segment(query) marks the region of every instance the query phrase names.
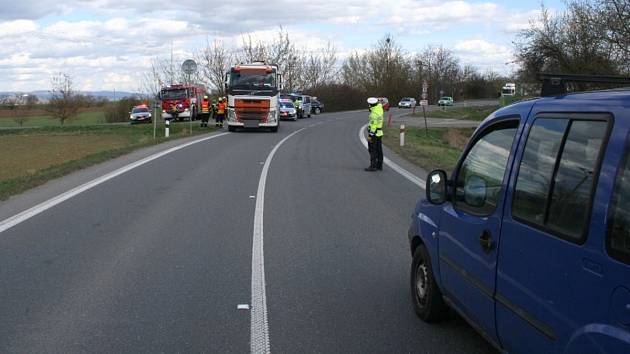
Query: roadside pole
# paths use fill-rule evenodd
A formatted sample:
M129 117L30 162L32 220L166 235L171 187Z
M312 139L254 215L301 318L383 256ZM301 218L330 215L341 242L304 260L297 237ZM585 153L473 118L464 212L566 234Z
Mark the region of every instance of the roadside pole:
M165 136L167 139L170 135L170 119L165 119Z
M154 141L156 138L157 125L158 113L159 101L156 100L154 104L154 108L153 123L153 135Z
M389 128L391 125L392 117L392 113L390 112L388 116L388 120L387 127Z
M425 125L425 135L428 136L428 127L426 114L426 110L424 105L422 106L423 110L423 114Z
M400 146L403 147L404 147L405 143L405 126L406 125L402 124L400 126Z

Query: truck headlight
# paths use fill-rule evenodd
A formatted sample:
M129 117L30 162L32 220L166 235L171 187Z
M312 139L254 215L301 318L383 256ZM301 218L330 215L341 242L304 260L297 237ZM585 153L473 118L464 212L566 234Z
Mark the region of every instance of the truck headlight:
M235 111L234 109L228 109L228 121L236 122L237 120L236 116Z
M278 111L274 110L270 110L268 116L267 121L271 123L273 123L277 121L277 117L276 112Z

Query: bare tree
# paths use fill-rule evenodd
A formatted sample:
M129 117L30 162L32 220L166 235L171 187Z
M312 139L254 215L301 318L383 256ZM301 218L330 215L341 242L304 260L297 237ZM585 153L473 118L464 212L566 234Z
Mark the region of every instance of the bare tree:
M66 121L75 118L79 112L80 103L76 92L73 88L73 82L72 78L69 74L60 72L54 75L51 79L51 86L49 104L48 102L47 110L54 118L59 120L62 127Z
M325 48L320 52L310 52L304 63L303 71L304 83L307 88L314 88L323 86L334 82L338 74L337 61L337 53L336 48L332 42L328 42Z
M611 31L608 14L586 1L572 1L567 4L567 11L553 16L546 8L542 8L540 18L536 21L532 21L529 28L521 32L516 43L517 59L521 65L520 76L525 79L534 79L537 73L542 72L576 73L589 74L618 74L625 61L615 43L609 40Z
M205 80L213 87L216 93L221 96L225 96L225 75L234 61L234 55L229 50L225 48L222 42L216 40L211 43L207 41L206 47L199 52L196 56L200 64L200 73Z

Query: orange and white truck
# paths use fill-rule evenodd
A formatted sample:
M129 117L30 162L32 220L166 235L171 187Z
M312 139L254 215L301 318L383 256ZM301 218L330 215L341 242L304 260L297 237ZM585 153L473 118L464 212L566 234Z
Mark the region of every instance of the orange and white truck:
M276 133L279 126L279 99L282 82L282 75L278 71L278 65L268 64L264 62L254 62L249 64L234 65L226 75L226 89L228 105L227 120L229 131L234 131L238 128L266 128Z

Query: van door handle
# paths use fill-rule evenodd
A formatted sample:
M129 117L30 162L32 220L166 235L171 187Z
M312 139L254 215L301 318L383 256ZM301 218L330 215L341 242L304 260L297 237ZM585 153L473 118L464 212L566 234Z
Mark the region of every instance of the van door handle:
M491 234L488 230L484 230L482 234L479 238L479 241L482 247L482 248L486 253L490 252L493 248L494 243L492 239Z

